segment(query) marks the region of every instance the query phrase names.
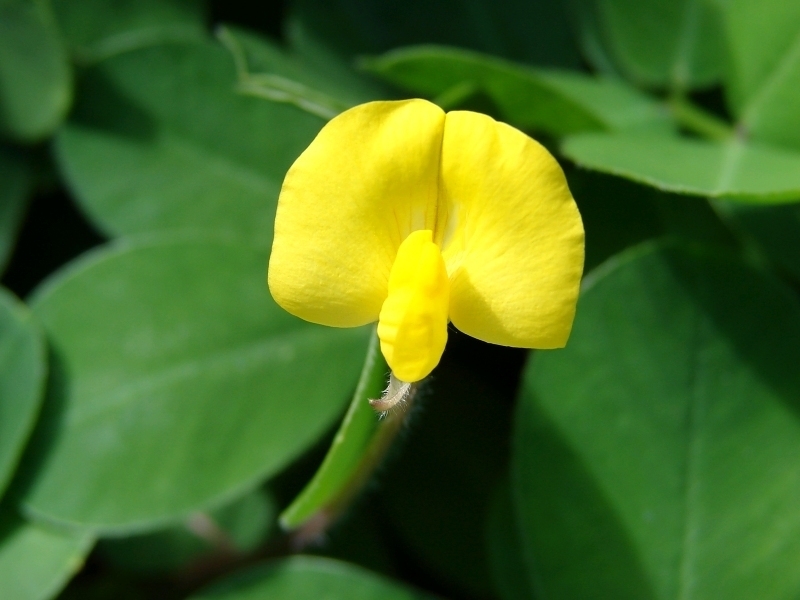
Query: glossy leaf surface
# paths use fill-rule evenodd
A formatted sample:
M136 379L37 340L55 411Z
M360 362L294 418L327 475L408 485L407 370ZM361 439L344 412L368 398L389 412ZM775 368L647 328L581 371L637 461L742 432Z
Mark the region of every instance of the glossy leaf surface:
M9 292L0 287L0 498L15 469L39 413L47 371L44 339L41 333L32 321L29 311Z
M244 245L201 239L143 242L108 247L78 261L35 293L34 309L54 348L53 372L42 422L24 469L29 478L24 508L39 517L109 532L142 531L228 501L278 471L316 439L341 410L355 382L364 351L365 331L328 329L301 322L278 308L269 297L264 280L266 254ZM90 322L92 335L84 335Z
M27 142L36 141L50 134L62 120L68 110L72 97L72 77L67 53L62 43L47 2L38 0L6 0L0 4L0 132L18 140Z
M164 45L125 53L100 63L86 74L74 115L57 137L57 156L64 175L83 208L102 230L112 235L169 230L199 230L225 233L268 247L271 242L273 221L278 192L286 170L313 138L324 121L293 106L237 94L235 65L228 51L215 43Z
M800 454L800 370L800 302L786 285L731 258L673 246L646 245L623 254L594 273L581 300L573 334L566 350L537 354L527 368L516 425L513 468L514 493L528 564L543 597L558 599L597 597L624 599L792 599L800 592L800 575L794 567L800 559L797 459Z
M716 4L702 0L579 0L578 5L581 12L588 13L593 16L593 34L622 72L632 80L648 86L665 87L679 91L712 84L720 77L724 51L721 24ZM588 16L584 14L582 22L587 23Z
M726 77L726 92L732 112L738 117L741 129L750 133L756 138L800 149L800 54L800 3L780 0L767 0L756 2L745 0L732 0L721 4L724 8L724 19L730 57Z
M419 46L395 50L364 62L365 67L389 81L406 89L435 98L443 98L462 87L468 93L485 92L497 106L503 119L518 127L535 129L558 135L590 130L656 129L670 130L667 115L658 103L624 83L567 71L537 69L470 51L440 46Z
M723 196L749 202L767 204L796 201L800 197L800 153L783 150L777 147L737 142L704 142L676 137L598 134L583 134L567 138L562 145L562 152L581 166L624 177L670 192L713 197Z
M12 600L47 600L56 596L72 575L80 569L93 543L92 537L84 533L72 535L41 525L25 521L17 516L12 508L4 507L0 512L0 588L5 599Z

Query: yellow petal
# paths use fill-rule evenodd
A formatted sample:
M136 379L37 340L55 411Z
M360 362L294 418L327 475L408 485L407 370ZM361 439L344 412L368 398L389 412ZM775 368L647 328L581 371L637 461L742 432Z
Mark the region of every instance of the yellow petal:
M276 216L274 241L269 266L268 282L273 297L287 311L306 320L332 326L356 326L375 321L387 296L388 279L399 245L413 230L435 227L439 160L445 116L441 109L423 99L394 102L372 102L352 108L331 120L289 170L282 187Z
M582 223L562 170L546 149L514 128L477 113L457 111L447 113L443 141L440 192L441 211L446 218L438 235L442 237L443 253L451 279L450 319L458 329L481 340L503 345L534 348L555 348L565 345L571 329L583 266L584 233Z
M396 378L406 382L416 382L427 376L439 362L446 345L449 301L449 283L446 268L439 248L432 240L432 230L419 230L409 235L399 248L389 279L388 294L381 311L377 331L382 351Z

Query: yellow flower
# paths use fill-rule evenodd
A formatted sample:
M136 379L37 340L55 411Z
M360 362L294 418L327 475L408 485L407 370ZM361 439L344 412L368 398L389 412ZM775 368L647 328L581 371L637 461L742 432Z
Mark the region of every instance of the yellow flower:
M581 219L560 166L544 147L517 130L481 114L465 111L445 112L423 99L393 102L371 102L346 111L329 122L288 171L280 195L267 283L276 302L289 312L308 321L335 327L354 327L377 321L382 351L396 378L410 383L424 379L439 362L445 345L448 321L468 335L496 344L529 348L558 348L566 343L572 324L583 266L584 234Z

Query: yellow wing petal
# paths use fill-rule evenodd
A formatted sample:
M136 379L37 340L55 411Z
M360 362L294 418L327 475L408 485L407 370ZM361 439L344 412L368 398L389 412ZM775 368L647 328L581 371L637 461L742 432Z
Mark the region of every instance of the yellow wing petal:
M389 274L400 243L415 229L433 229L435 223L439 162L445 116L442 110L423 99L394 102L372 102L352 108L331 120L289 170L282 187L276 216L274 241L269 265L268 282L273 297L287 311L306 320L332 326L357 326L376 320L387 294Z
M450 318L456 327L471 336L500 345L535 348L555 348L565 345L571 329L583 266L584 250L584 233L581 219L560 166L545 148L514 128L477 113L455 111L446 115L442 155L440 199L445 219L442 223L443 253L451 280Z

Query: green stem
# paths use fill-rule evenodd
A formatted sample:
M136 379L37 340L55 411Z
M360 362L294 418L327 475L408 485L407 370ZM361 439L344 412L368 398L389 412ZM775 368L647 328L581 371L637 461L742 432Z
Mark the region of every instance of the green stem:
M346 509L359 493L383 458L403 423L407 412L407 405L381 418L369 404L369 399L380 398L387 384L389 369L381 352L377 336L373 333L359 382L349 408L322 464L311 480L286 510L280 515L279 522L284 529L293 532L294 546L301 547L320 536Z
M732 139L735 135L735 130L728 123L712 114L707 112L693 104L682 95L675 95L668 100L668 106L673 116L678 123L687 130L709 139L722 141Z

